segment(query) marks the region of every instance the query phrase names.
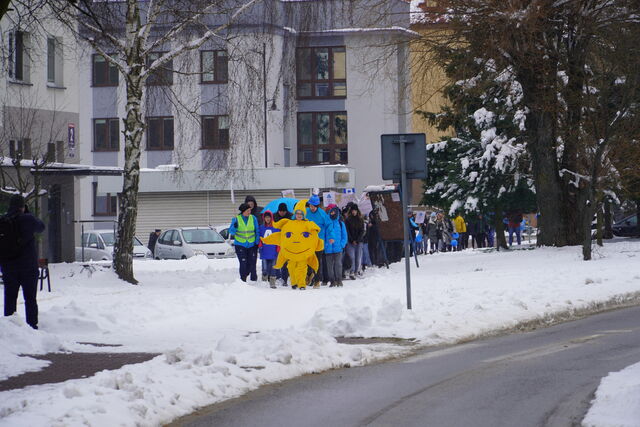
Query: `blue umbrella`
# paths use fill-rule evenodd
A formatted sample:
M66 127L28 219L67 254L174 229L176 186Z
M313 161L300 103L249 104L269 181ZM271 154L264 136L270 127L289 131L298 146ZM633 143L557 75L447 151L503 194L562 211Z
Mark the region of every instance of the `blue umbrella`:
M277 212L280 203L286 203L288 212L293 212L295 206L299 199L287 198L280 198L274 200L270 202L263 208L262 213L266 212L267 210L273 213Z

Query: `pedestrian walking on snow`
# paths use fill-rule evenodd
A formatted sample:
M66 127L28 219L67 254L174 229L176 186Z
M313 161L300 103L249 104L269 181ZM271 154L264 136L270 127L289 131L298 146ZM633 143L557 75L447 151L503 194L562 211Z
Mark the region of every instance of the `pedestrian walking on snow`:
M257 280L256 264L257 260L259 237L259 227L258 220L255 216L251 214L252 208L248 203L242 203L239 208L240 214L233 218L229 230L229 234L234 237L234 246L239 262L239 271L241 280L246 282L248 276L252 282Z

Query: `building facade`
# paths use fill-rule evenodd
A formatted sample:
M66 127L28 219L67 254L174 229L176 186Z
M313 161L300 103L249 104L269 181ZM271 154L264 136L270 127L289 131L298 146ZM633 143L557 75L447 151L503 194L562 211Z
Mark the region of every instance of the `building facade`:
M227 30L224 37L210 40L198 50L185 53L147 81L144 106L147 128L143 142L137 234L144 242L153 228L227 223L247 194L255 196L261 205L281 195L281 190L294 189L297 197L308 197L312 189L356 188L358 192L368 185L381 183L380 134L411 132L411 108L407 42L416 35L409 30L408 4L401 0L380 1L360 0L289 1L272 0L255 7ZM79 68L80 87L90 88L80 98L80 127L86 129L79 147L81 162L99 167L122 166L124 161L122 131L126 93L122 76L97 53L91 52ZM85 220L114 221L117 217L117 194L121 189L121 178L92 176L80 179L81 217ZM173 47L168 44L154 54L159 55Z
M81 132L79 106L80 88L77 69L80 62L74 35L64 26L55 20L44 7L30 11L22 10L19 3L0 20L0 31L2 68L0 72L0 183L0 207L4 213L9 193L19 192L27 196L36 212L46 223L47 229L40 241L40 254L54 262L72 259L74 247L74 221L79 212L79 207L76 203L77 184L74 176L34 176L33 170L70 166L79 163L78 137Z

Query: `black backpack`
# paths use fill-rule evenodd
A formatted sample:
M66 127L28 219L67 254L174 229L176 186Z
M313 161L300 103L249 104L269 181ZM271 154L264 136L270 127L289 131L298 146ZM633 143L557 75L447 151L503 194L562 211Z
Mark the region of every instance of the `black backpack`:
M22 253L22 248L23 244L18 221L18 215L4 215L0 217L0 261L8 261L19 257Z

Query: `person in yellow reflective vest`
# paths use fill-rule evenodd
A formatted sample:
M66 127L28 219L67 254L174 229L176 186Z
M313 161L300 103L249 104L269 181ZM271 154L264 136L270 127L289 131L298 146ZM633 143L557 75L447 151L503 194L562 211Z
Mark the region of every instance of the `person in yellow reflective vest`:
M259 239L259 228L257 218L251 214L251 205L244 203L239 206L240 214L233 218L229 230L229 234L234 236L234 246L239 262L239 271L241 280L246 282L248 276L251 281L257 281L256 263L257 259Z

